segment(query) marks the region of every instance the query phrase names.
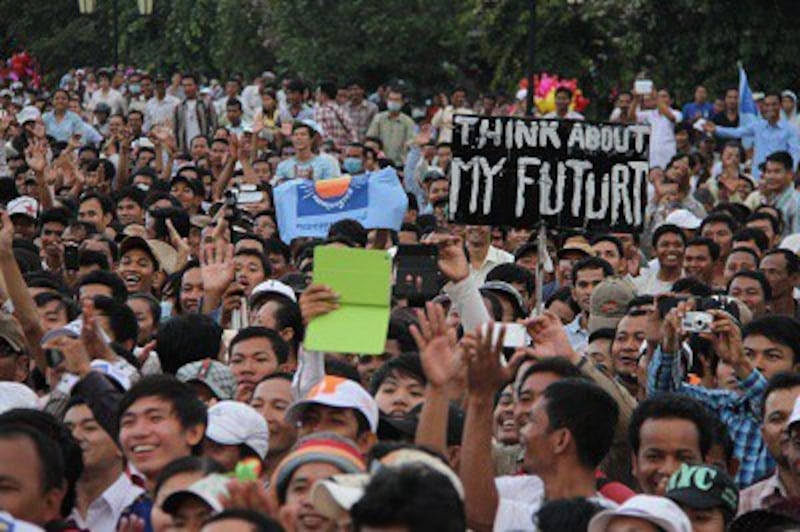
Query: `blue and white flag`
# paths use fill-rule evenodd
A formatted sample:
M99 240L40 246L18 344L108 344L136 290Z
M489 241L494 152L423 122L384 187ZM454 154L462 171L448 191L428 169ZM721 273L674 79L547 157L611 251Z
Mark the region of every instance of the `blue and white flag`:
M745 125L760 117L759 109L754 99L753 94L750 88L746 72L741 64L739 66L739 106L740 126Z
M747 75L741 63L739 63L739 126L746 126L754 122L759 119L760 115L758 107L754 99L753 94L750 88ZM755 139L751 136L746 136L741 139L742 144L745 149L752 149Z
M337 178L315 181L304 179L296 179L283 183L274 189L274 200L281 239L288 244L294 239L300 237L326 238L330 225L342 219L354 219L368 229L390 229L399 231L408 205L408 198L394 169L387 168L376 172L353 176L345 175Z

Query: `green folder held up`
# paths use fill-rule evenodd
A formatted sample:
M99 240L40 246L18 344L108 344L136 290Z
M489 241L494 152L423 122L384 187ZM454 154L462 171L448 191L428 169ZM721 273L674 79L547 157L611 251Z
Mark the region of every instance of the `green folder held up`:
M304 345L307 350L344 353L383 354L388 328L390 309L392 259L386 251L357 249L343 247L317 246L314 250L313 283L326 285L340 295L340 309L313 319L307 327Z

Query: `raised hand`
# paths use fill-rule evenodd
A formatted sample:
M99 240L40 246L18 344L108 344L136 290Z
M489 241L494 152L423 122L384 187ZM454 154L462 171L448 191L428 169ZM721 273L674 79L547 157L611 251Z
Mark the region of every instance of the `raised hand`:
M0 226L0 253L7 254L13 254L12 247L13 249L14 228L7 211L3 210L0 218L2 221L2 226Z
M204 245L201 254L201 273L205 292L221 295L234 280L235 268L233 258L234 246L221 239L215 239L214 242Z
M439 254L438 265L441 272L452 282L457 283L465 279L469 276L469 267L463 247L463 242L460 237L453 235L437 233L430 233L421 243L435 245L439 248Z
M742 335L741 329L731 318L729 314L721 310L715 309L707 311L715 318L711 325L712 334L702 334L711 341L716 353L722 361L735 368L741 365L745 359Z
M492 342L494 322L489 322L486 326L486 334L482 330L484 326L479 327L474 331L466 334L462 340L467 368L467 382L469 395L484 398L491 397L514 377L510 366L503 366L500 361L506 329L502 328L496 342Z
M316 317L335 311L340 307L339 300L339 295L335 293L332 289L324 285L318 284L312 284L304 291L299 300L299 304L304 325L306 325Z
M524 323L533 341L533 353L538 358L549 358L560 356L570 359L572 362L578 356L572 347L565 329L561 321L556 315L549 311L545 311L542 315L529 319Z
M444 310L442 306L428 301L426 305L427 316L420 308L417 312L419 326L411 324L410 331L418 347L424 372L428 380L428 384L435 387L443 387L456 378L461 366L461 361L456 350L456 337L455 330L447 325Z
M47 144L45 140L41 139L34 139L26 149L25 152L25 156L27 165L38 174L42 174L44 171L47 164Z

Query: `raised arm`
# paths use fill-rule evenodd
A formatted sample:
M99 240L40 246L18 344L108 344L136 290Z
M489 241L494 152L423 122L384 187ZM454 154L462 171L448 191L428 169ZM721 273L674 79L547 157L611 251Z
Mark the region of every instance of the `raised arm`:
M26 285L16 261L13 252L13 239L14 229L8 213L4 210L1 215L2 223L0 230L0 268L10 297L14 306L14 314L20 322L31 354L35 361L38 368L44 373L47 367L43 352L40 343L44 333L34 301Z
M446 455L447 449L447 428L449 412L448 385L454 382L462 363L456 347L456 337L455 330L447 326L444 309L440 305L429 302L426 305L427 316L421 309L417 312L419 326L411 324L411 333L414 338L418 348L422 365L427 381L424 400L415 437L415 444L430 447Z
M464 500L467 517L468 527L478 531L492 530L499 503L499 497L494 477L494 463L492 457L492 436L494 401L494 394L512 379L510 368L501 366L500 361L505 331L501 332L496 343L492 345L492 334L483 335L480 328L464 336L462 341L467 367L468 390L466 416L461 447L461 463L466 465L458 471L464 487Z

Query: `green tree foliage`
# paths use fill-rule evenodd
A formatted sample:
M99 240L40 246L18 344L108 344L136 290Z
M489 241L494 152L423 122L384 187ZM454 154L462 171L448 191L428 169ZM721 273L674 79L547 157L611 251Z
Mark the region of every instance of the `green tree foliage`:
M274 18L271 26L276 42L276 54L282 68L313 80L334 75L342 81L351 76L361 76L374 83L387 81L387 76L407 80L426 87L444 85L452 80L454 72L452 65L461 63L465 32L459 14L469 5L463 1L397 0L272 0Z
M155 12L151 17L139 17L135 0L119 0L120 60L148 68L190 68L220 77L238 71L249 77L269 68L314 79L335 75L340 81L356 75L373 84L399 78L425 91L450 87L456 82L511 91L525 74L527 62L528 0L154 0ZM627 87L639 72L674 90L678 100L689 99L695 83L705 83L713 90L737 83L736 61L743 61L754 89L797 88L798 44L791 26L783 23L800 19L800 2L793 0L752 1L722 0L538 0L535 69L578 78L585 93L597 103L616 88ZM97 0L97 13L81 17L76 0L0 0L0 55L7 57L18 47L24 47L37 58L50 82L69 67L110 65L113 55L112 0Z
M800 3L789 0L769 2L745 2L734 0L584 0L580 2L564 0L538 0L536 26L535 71L546 71L580 79L585 92L590 96L607 95L613 88L629 87L637 73L652 78L660 86L669 86L681 101L690 99L695 85L702 82L712 89L720 90L737 82L736 62L742 60L754 89L798 88L796 71L799 48L793 32L784 28L780 21L797 19L800 14ZM471 18L479 36L479 53L493 68L488 78L496 88L512 89L525 74L527 62L528 2L520 0L473 0Z

